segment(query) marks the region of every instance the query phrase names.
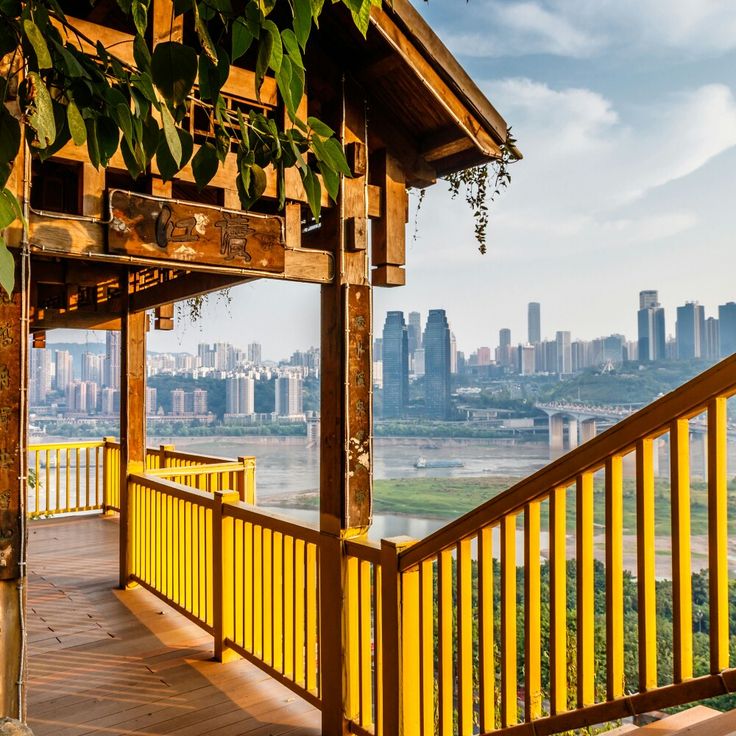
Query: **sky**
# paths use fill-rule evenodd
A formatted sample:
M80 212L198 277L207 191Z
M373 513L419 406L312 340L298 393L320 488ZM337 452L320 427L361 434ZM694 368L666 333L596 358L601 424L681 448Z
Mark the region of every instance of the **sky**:
M407 286L374 291L374 334L379 335L387 309L427 312L429 308L445 308L459 348L469 354L480 345L497 346L499 329L509 327L514 343L526 340L526 302L542 302L542 336L553 337L556 330L570 330L574 338L588 339L618 331L635 339L639 290L658 289L667 314L667 332L674 334L675 307L687 301L700 300L709 316L716 314L717 304L736 299L735 185L736 157L736 4L731 0L447 0L413 1L510 125L525 159L511 167L512 185L491 205L487 255L477 253L471 212L462 200L452 201L444 181L429 189L418 214L416 193L407 238ZM264 357L277 359L319 343L319 287L262 281L232 289L230 305L212 297L198 326L178 318L176 331L150 333L150 350L195 350L198 342L262 343Z

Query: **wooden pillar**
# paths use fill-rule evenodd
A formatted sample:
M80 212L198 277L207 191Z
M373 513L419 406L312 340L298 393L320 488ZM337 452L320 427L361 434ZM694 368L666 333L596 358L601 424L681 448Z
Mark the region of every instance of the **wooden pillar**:
M320 559L321 664L323 708L322 733L329 736L346 733L348 728L344 718L344 697L346 690L343 656L347 633L342 587L344 558L343 543L345 538L364 534L370 525L372 512L372 386L371 289L369 283L367 249L367 182L365 101L362 92L349 81L344 86L344 115L342 136L355 177L342 180L340 200L334 216L338 213L335 280L321 289L321 429L320 452L320 525L322 536Z
M28 335L22 321L20 273L16 268L16 288L11 299L4 291L0 291L0 428L0 547L0 717L23 718L23 697L22 688L24 651L22 615L25 604L23 583L27 572L22 564L24 557L23 511L26 481L26 402L27 379L26 366Z
M145 387L146 365L146 311L130 312L126 309L121 317L120 364L121 371L120 392L120 541L119 581L121 588L125 588L129 582L130 571L129 528L129 503L127 477L129 473L144 472L145 466L146 437Z

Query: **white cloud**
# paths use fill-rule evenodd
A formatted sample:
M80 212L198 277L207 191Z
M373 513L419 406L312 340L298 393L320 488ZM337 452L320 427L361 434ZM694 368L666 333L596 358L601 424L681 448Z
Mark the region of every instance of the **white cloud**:
M710 55L736 49L736 3L730 0L474 0L468 5L444 19L441 35L456 52L464 56L512 57L539 54L576 58L585 58L615 51L648 55L673 51L686 56Z

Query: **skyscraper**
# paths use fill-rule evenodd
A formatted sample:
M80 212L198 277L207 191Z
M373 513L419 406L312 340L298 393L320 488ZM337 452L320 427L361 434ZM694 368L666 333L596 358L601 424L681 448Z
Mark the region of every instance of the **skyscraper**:
M556 331L556 353L557 365L556 372L561 375L572 373L572 357L571 334L569 331Z
M686 304L677 308L676 334L677 350L677 356L679 360L686 360L699 358L703 357L703 344L705 335L704 316L704 308L696 302L687 302Z
M303 415L303 381L301 375L289 374L276 378L275 393L275 412L278 416L289 417Z
M73 359L71 354L67 351L55 351L55 377L54 386L57 391L65 392L72 380L73 376Z
M499 332L499 347L497 357L497 364L504 366L508 366L512 364L511 345L511 330L507 328L502 328Z
M249 362L256 364L261 364L262 360L262 348L260 343L254 343L256 342L248 344L247 349L247 358Z
M408 315L408 351L410 356L413 355L416 350L422 347L421 316L420 312L410 312Z
M642 362L661 360L666 358L665 312L658 301L658 292L653 290L639 292L639 299L640 308L637 313L638 339L638 360Z
M106 349L103 382L105 386L115 389L120 389L120 332L114 331L106 331Z
M450 331L445 311L441 309L429 310L429 312L423 339L425 370L425 404L426 414L429 418L444 420L450 417L451 409L450 394L451 390L450 381Z
M255 383L252 378L245 376L237 376L226 379L226 413L233 415L249 415L254 413L254 395Z
M718 307L719 335L719 349L720 357L725 358L736 352L736 302L729 302Z
M382 346L383 373L382 418L397 418L403 416L408 402L409 388L408 330L404 320L403 311L388 311L383 329Z
M718 360L720 352L719 347L719 320L713 317L708 317L704 323L703 352L702 357L708 360Z
M528 343L533 345L541 342L541 305L537 302L530 302L528 305Z

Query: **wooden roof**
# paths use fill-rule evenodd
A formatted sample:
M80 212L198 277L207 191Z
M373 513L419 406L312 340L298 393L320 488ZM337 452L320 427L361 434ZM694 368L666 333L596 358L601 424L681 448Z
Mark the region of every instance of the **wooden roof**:
M347 19L341 6L336 6L321 25L323 34L329 34L329 47L338 49L345 67L351 70L364 86L372 104L371 132L378 136L378 143L409 152L403 161L409 185L426 186L441 176L489 161L500 155L500 146L506 141L508 125L427 23L407 0L388 0L382 9L374 6L367 38L363 40Z

